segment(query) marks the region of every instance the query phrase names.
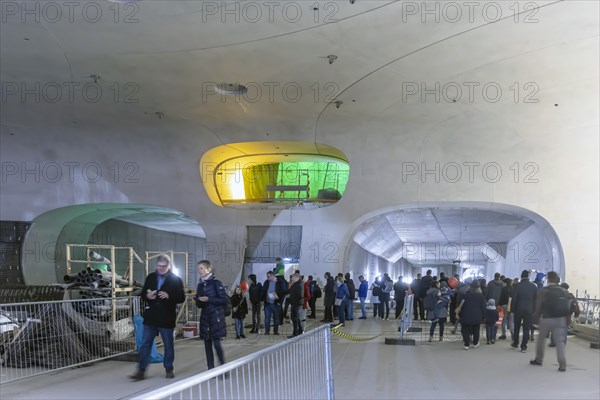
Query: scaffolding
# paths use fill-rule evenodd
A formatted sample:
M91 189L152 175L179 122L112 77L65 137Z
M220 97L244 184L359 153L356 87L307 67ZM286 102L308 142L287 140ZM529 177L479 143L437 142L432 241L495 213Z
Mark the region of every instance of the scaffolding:
M136 260L140 263L144 263L145 267L144 273L144 279L148 277L150 262L161 255L166 255L170 256L173 265L178 265L175 261L176 257L180 259L184 269L181 277L184 282L185 293L188 295L194 292L188 288L189 275L188 271L189 253L171 250L163 251L146 251L144 260L139 256L132 247L128 246L100 245L92 244L66 244L66 262L67 276L71 276L74 266L79 265L84 265L87 269L95 270L94 266L104 264L108 265L111 271L106 273L107 277L110 273L110 298L117 298L119 294L126 293L127 297L132 297L136 284L141 286L143 284L134 282L134 265ZM126 251L126 261L127 267L125 272L121 277L117 275L116 261L118 256ZM116 318L119 307L116 301L112 301L110 307L112 315L112 322L116 324ZM181 305L177 317L177 321L180 321L182 315L189 310L188 300ZM76 249L84 249L86 255L85 259L78 259L73 257ZM109 259L101 255L93 259L92 255L96 250L109 256Z
M111 283L111 298L117 297L117 293L127 293L130 298L134 288L133 272L134 264L136 258L140 263L144 262L135 251L133 247L127 246L101 245L89 244L66 244L66 263L67 275L71 275L72 271L74 265L86 265L86 268L91 268L100 264L107 264L111 269L110 273ZM123 287L117 286L117 272L116 267L117 253L127 251L127 268L122 279L119 279L121 285L123 280L127 280L127 285ZM102 250L110 252L110 259L97 260L93 260L91 254L96 250ZM86 260L75 259L72 257L74 249L85 248ZM117 309L117 302L113 301L111 307L113 324L116 323Z

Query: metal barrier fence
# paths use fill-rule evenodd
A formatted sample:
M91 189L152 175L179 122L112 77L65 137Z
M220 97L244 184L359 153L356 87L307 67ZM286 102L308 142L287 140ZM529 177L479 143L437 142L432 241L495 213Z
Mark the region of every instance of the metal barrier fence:
M53 371L82 365L136 351L133 316L140 313L140 297L125 297L105 298L0 304L0 383L5 383ZM181 307L180 322L197 320L197 311L190 296L188 296L188 307ZM116 316L113 322L113 303Z
M330 326L326 325L296 337L189 378L140 395L131 400L168 399L288 399L335 399L331 356L331 333Z
M577 322L583 324L600 325L600 299L593 298L592 300L589 296L584 298L576 298L579 303L580 311L580 315Z
M0 382L4 383L37 375L69 367L77 366L122 354L135 350L135 341L132 314L136 301L139 305L139 297L124 298L90 299L0 304L0 352ZM116 303L116 322L112 322L112 303Z

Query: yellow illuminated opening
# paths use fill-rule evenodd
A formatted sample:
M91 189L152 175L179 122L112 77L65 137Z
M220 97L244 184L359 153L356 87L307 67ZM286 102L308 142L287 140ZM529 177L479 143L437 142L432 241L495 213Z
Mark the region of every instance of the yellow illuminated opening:
M243 172L240 168L234 172L234 177L229 183L231 194L231 200L245 200L244 180L242 176Z
M216 204L227 207L250 208L254 205L273 205L279 208L303 206L310 208L333 204L340 200L344 193L349 179L349 165L344 155L338 150L329 146L300 142L260 142L258 143L237 143L212 149L202 157L200 169L209 196Z

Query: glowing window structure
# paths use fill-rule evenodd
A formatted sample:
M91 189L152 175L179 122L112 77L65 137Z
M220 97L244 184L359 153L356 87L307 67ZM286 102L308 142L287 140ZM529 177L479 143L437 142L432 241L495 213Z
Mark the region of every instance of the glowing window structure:
M330 146L303 142L251 142L249 143L236 143L214 148L205 153L200 162L200 173L209 198L219 206L235 208L286 208L295 207L307 209L321 207L333 204L341 199L347 187L350 169L348 161L342 152Z

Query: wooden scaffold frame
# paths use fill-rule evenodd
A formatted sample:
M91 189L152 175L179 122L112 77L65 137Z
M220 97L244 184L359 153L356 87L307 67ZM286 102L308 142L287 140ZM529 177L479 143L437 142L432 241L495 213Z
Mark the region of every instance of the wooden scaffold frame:
M133 247L127 246L102 245L90 244L66 244L66 264L67 274L70 275L74 264L84 264L88 267L99 264L108 264L111 268L111 298L116 297L116 293L122 292L126 292L130 295L134 289L133 284L133 278L134 258L138 260L141 264L144 262L135 251ZM117 251L128 250L128 266L123 278L128 280L128 287L117 287L116 278L116 261ZM95 249L102 250L109 250L111 259L98 261L90 259L90 251ZM86 260L72 259L72 248L85 248L86 254ZM117 305L115 301L111 301L112 305L112 322L116 323L116 307Z

